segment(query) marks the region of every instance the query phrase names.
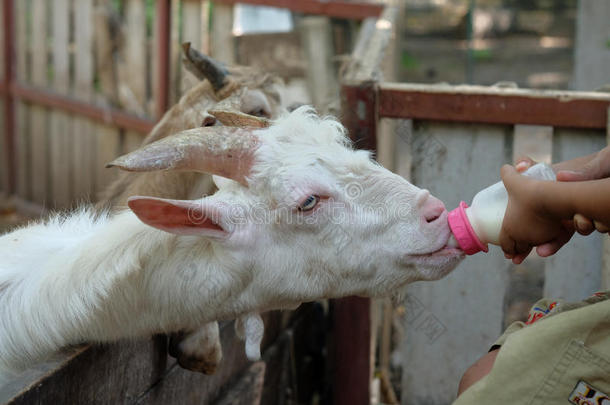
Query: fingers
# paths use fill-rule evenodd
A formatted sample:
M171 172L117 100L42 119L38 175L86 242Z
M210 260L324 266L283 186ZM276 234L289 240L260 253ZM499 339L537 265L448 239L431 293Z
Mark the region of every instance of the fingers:
M574 227L577 232L582 235L588 235L592 233L596 228L590 219L587 218L580 214L574 214L573 221Z
M522 263L529 255L532 249L531 245L530 247L527 248L526 252L515 255L512 259L513 264L518 265Z
M515 169L520 173L524 172L526 170L530 167L536 164L536 162L530 158L528 157L519 157L515 162Z
M562 170L556 173L556 177L558 181L570 182L571 181L583 181L590 180L590 175L586 172L580 171Z
M564 233L563 231L555 240L541 245L536 248L536 253L541 257L548 257L558 252L571 238L574 232L574 231L566 229Z
M596 156L583 166L577 170L562 170L557 173L557 181L583 181L600 179L607 177L610 173L610 165L608 164L606 151L599 151Z
M519 264L528 256L532 249L532 246L525 242L521 242L515 241L509 237L507 233L503 230L500 235L500 245L507 259L512 259L515 264Z
M579 234L585 235L589 235L595 230L601 233L607 233L610 231L610 227L598 221L592 221L581 214L574 214L573 221L574 227Z
M511 260L516 254L515 247L515 243L513 239L508 236L508 234L503 226L501 230L499 238L499 242L500 246L503 251L506 258Z
M520 176L519 172L512 166L510 165L503 165L500 172L502 181L507 189L512 185L514 180Z
M594 225L596 230L601 233L608 233L609 230L610 232L610 227L609 227L602 223L598 221L594 221Z

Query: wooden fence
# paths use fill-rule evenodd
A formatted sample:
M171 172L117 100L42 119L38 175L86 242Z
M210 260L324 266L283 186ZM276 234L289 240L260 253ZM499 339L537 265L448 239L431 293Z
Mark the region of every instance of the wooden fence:
M233 1L175 0L3 0L0 12L3 19L0 80L1 110L5 139L2 143L3 162L0 175L0 192L17 195L19 208L64 208L76 201L91 199L111 181L117 173L103 168L105 162L136 147L158 118L179 99L183 91L192 85L191 78L181 66L179 44L184 41L226 63L236 63L234 40L231 34ZM256 0L252 4L270 5L292 8L299 12L329 15L346 18L359 18L379 14L381 5L311 0L300 2Z
M470 201L477 191L499 180L499 168L523 153L535 153L538 159L557 162L592 153L604 147L610 137L610 95L606 93L559 91L541 91L503 87L424 85L387 82L387 70L381 62L392 58L386 54L392 50L392 31L396 29L395 12L389 7L373 25L363 27L342 84L342 119L358 147L377 150L377 158L383 165L443 200L449 209L456 207L461 200ZM598 234L586 238L577 236L557 254L544 260L529 259L521 266L514 266L504 258L499 248L466 259L452 274L439 282L410 284L402 307L402 343L398 348L402 366L402 403L410 405L448 404L454 401L461 374L487 350L509 322L519 319L534 301L543 296L578 301L603 288L609 288L610 270L608 263L608 242ZM372 395L370 381L375 369L382 373L389 367L388 352L383 346L390 338L385 326L395 318L391 306L384 305L380 321L378 303L359 298L341 300L336 333L355 343L342 344L338 351L348 365L339 369L335 387L346 395L345 404L367 404ZM377 329L382 329L380 358L375 357Z
M80 201L91 199L111 181L116 173L103 168L106 162L137 147L154 124L192 83L180 61L179 44L184 41L226 63L236 62L235 41L231 34L233 0L171 0L1 0L0 17L4 24L0 34L0 114L4 137L0 145L0 194L15 196L18 209L35 213L51 208L63 208ZM283 403L309 395L307 391L277 389L294 386L295 374L312 371L295 353L299 346L311 349L312 343L298 343L324 324L323 319L309 320L311 306L306 306L288 325L277 312L266 315L266 339L264 357L268 368L256 363L247 370L241 347L230 324L224 324L221 331L226 357L217 375L208 377L182 370L167 354L165 337L98 347L84 347L25 376L25 390L17 384L0 393L0 398L14 404L38 402L137 403ZM357 19L380 15L382 5L352 1L307 0L296 2L277 0L253 0L244 2L289 8L298 12ZM244 386L244 397L235 399L226 388ZM313 34L310 48L316 48Z

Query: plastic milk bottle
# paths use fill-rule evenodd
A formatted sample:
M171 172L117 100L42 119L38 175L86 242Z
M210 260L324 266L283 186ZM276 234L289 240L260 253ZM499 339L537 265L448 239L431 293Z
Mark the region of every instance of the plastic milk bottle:
M472 255L481 251L488 252L487 243L499 245L499 236L508 201L508 195L502 180L482 190L475 195L470 208L463 200L457 208L451 211L448 216L449 225L453 235L449 242L450 246L461 248L467 255ZM527 170L522 174L540 180L556 181L556 177L554 171L548 164L538 163Z

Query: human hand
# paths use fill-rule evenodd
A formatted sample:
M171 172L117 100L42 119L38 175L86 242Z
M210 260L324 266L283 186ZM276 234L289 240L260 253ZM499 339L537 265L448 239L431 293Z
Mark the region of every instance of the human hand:
M500 244L507 258L512 259L515 264L520 264L530 252L534 246L538 246L537 251L540 256L547 256L553 254L571 238L573 231L570 225L550 215L545 208L543 199L544 193L542 189L545 182L522 176L516 169L509 165L505 165L501 171L502 179L509 195L509 199L500 235Z
M556 169L558 181L580 181L595 180L610 177L610 147L606 147L593 155L591 155L591 158L584 162L575 166L569 162L565 162L569 168L563 167L563 164L558 164Z
M582 181L595 180L610 177L610 147L606 147L595 154L592 159L585 163L580 167L569 170L559 170L557 173L557 181ZM610 229L600 222L592 221L588 218L580 214L575 214L573 220L573 224L576 231L583 235L588 235L596 230L602 233L607 233Z
M562 221L563 226L560 232L555 239L547 243L544 243L536 247L537 254L541 257L547 257L553 255L563 247L572 237L576 229L582 230L586 224L583 224L583 220L588 220L580 214L575 215L573 223L569 221ZM519 173L523 173L533 165L538 164L534 160L526 156L518 158L515 162L515 168ZM518 254L513 256L507 255L507 258L511 258L515 264L520 264L526 258L530 251L526 253Z

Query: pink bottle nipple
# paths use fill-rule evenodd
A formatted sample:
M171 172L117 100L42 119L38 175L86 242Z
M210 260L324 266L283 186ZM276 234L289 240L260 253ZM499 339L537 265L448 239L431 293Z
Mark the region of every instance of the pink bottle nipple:
M468 206L465 202L462 201L457 208L449 212L448 217L448 222L451 230L460 248L468 255L472 255L481 251L488 252L488 247L480 241L469 221L465 211Z

